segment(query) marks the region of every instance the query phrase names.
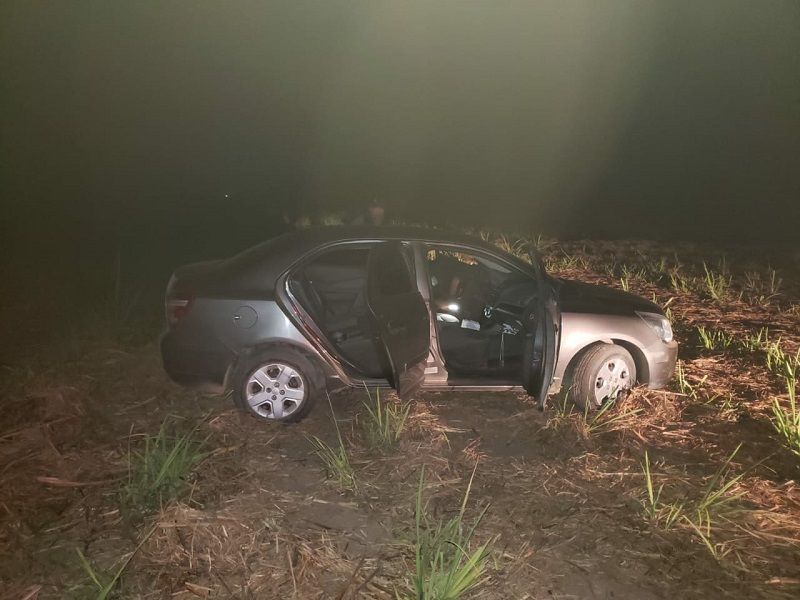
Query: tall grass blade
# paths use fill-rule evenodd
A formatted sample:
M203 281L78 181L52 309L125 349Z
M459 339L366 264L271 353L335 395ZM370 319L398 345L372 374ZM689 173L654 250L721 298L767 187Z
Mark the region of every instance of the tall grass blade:
M457 600L480 584L483 579L494 541L494 537L472 551L469 546L476 528L483 518L489 506L485 507L470 528L465 531L464 517L477 466L476 464L464 495L458 514L449 521L431 521L427 515L423 500L424 480L424 468L421 473L415 504L415 572L412 577L411 589L416 600Z
M370 403L364 402L364 406L367 412L367 417L363 422L363 428L364 436L369 447L374 449L387 450L397 444L405 427L411 407L410 403L399 404L382 402L377 388L374 403L369 390L365 387Z

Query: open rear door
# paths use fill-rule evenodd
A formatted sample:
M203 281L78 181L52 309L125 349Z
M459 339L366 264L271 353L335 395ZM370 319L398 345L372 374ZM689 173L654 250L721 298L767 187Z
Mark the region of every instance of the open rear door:
M406 397L420 386L424 377L424 367L430 344L430 316L425 303L417 287L412 268L412 256L400 242L386 242L376 245L370 252L367 283L367 301L378 343L384 354L383 360L385 376L400 397Z
M549 283L543 282L541 287L542 293L534 300L526 313L527 341L526 339L523 372L523 384L527 391L536 398L540 409L544 409L547 399L547 395L553 378L559 345L560 325L560 315L552 288Z

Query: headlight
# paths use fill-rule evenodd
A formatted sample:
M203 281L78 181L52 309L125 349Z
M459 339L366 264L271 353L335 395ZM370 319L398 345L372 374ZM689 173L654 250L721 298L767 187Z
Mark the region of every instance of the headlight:
M655 313L637 311L637 315L656 333L663 342L667 343L673 341L673 333L670 321L665 316Z

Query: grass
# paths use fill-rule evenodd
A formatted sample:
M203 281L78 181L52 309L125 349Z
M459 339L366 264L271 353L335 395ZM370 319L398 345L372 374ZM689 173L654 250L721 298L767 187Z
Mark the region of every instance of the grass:
M691 529L709 552L714 559L718 561L722 560L730 552L730 545L722 543L720 544L712 542L711 531L711 526L710 522L704 525L695 522L685 517L684 518L685 522Z
M733 494L732 491L744 475L744 472L731 478L732 462L742 446L741 442L719 468L704 488L703 494L693 509L699 524L710 524L714 515L733 501L740 498L742 494Z
M664 285L669 278L670 270L666 257L661 257L657 260L638 251L638 259L636 263L618 263L614 260L598 265L601 271L611 278L617 279L626 291L632 281L648 282L657 285Z
M705 290L714 301L721 303L725 301L727 297L731 282L730 277L725 275L724 271L720 273L710 270L705 262L703 262L703 267L705 275L703 280L705 285Z
M580 254L569 254L563 248L559 247L558 252L547 256L544 261L547 272L571 271L589 268L589 262L587 258Z
M712 396L705 401L705 404L711 405L715 405L717 409L717 416L721 419L726 419L736 414L737 410L736 401L732 393L728 392L727 394L716 394Z
M96 600L106 600L117 585L124 571L127 567L129 560L124 562L113 575L109 576L103 574L94 568L82 552L76 548L77 553L82 567L86 573L89 579L89 586L95 588L95 593L92 597Z
M736 341L735 336L722 330L716 329L707 329L703 326L699 326L697 329L698 336L703 347L708 350L723 350L733 347Z
M723 558L730 550L729 544L713 542L713 532L719 519L728 519L736 509L731 505L742 497L743 493L734 491L743 478L744 473L732 476L732 462L743 444L739 444L717 470L704 487L699 497L695 499L669 503L662 501L664 485L655 486L648 453L646 450L642 468L645 484L644 498L640 500L644 515L649 522L665 530L671 529L681 524L697 537L716 560Z
M782 280L778 275L776 270L772 267L768 267L766 277L762 277L761 273L757 271L749 271L744 273L744 281L742 286L750 301L762 306L769 306L775 299L781 295Z
M367 413L367 418L362 421L362 428L365 440L370 448L385 451L396 446L405 427L411 407L411 403L382 403L380 396L380 392L377 388L374 401L369 391L365 386L370 403L363 403Z
M650 282L657 285L662 285L668 277L670 270L667 259L663 256L656 260L637 251L637 253L644 264L639 269L639 276L642 280Z
M505 252L523 260L527 262L530 262L529 248L533 247L529 241L521 238L513 238L505 234L501 234L495 238L493 243L499 248Z
M739 341L739 346L743 351L752 353L757 352L762 350L768 342L769 332L769 328L761 328L756 332L751 332L742 337Z
M587 436L612 431L620 425L624 425L628 423L628 419L636 416L643 412L644 408L625 409L612 412L612 408L617 406L617 400L609 400L603 404L599 410L590 417L588 410L584 411L584 416L583 420L585 429Z
M411 577L410 594L406 597L418 600L457 600L476 587L483 581L490 557L494 537L473 550L470 548L473 535L489 506L483 510L471 526L467 527L464 520L466 507L477 467L476 463L463 498L458 514L447 521L440 519L435 520L430 517L423 501L424 477L424 467L421 471L416 497L415 518L415 571Z
M767 369L771 372L782 377L791 379L796 381L798 368L800 367L800 348L795 355L788 354L783 348L779 340L765 345L765 361Z
M665 315L670 322L674 325L676 320L672 308L671 304L675 297L671 297L663 306Z
M308 439L312 446L315 453L324 464L326 472L328 478L334 481L342 488L355 490L357 487L354 470L350 461L348 452L343 440L339 437L337 445L331 446L316 436L310 436Z
M647 268L643 267L635 266L625 263L623 263L619 269L619 282L622 289L627 292L630 291L631 285L630 287L631 282L637 280L642 281L646 281L650 280L650 273ZM613 266L611 270L615 273L617 271L616 266Z
M784 444L793 454L800 456L800 412L797 407L797 376L800 365L800 349L793 355L785 351L781 343L780 339L773 342L767 342L767 335L765 331L761 347L764 351L765 366L772 373L782 379L787 392L788 406L784 406L779 398L773 398L770 406L772 414L771 422L775 430ZM762 336L760 331L756 339L752 342L761 341Z
M557 396L549 406L547 420L544 429L557 430L566 425L576 432L581 439L587 439L594 435L607 433L624 428L634 422L638 416L644 412L644 408L633 408L615 399L607 401L596 411L590 409L587 404L581 412L569 397L569 391Z
M642 264L618 263L615 261L599 265L600 270L611 278L616 279L624 291L630 291L632 282L637 281L657 284L661 283L666 272L666 259L662 259L658 262L653 262L645 256L641 256Z
M88 597L98 600L106 600L112 594L119 583L123 574L136 554L150 537L156 529L156 525L145 534L136 547L121 563L120 565L112 574L108 575L102 573L94 567L80 549L76 548L76 552L79 558L80 563L88 578L87 587L94 588L94 594ZM84 592L81 597L87 597Z
M332 412L334 425L337 435L337 444L333 447L316 436L306 437L312 446L314 452L324 464L327 476L344 489L357 490L357 484L354 470L350 460L349 453L342 436L329 395L328 400Z
M730 478L732 467L732 461L742 446L741 442L732 453L723 463L704 488L702 497L694 503L691 511L683 513L683 520L691 529L716 560L723 558L730 550L729 545L713 543L712 532L716 518L723 516L728 517L730 512L731 503L741 498L742 494L733 491L744 475L744 472Z
M548 405L546 426L544 428L554 430L559 428L565 423L570 421L574 413L575 405L569 397L569 391L568 388L565 392L561 393L554 397Z
M145 435L141 451L129 451L129 472L128 481L123 491L123 495L129 503L142 509L151 509L180 496L190 485L189 478L195 468L208 455L203 449L203 442L196 439L196 427L187 433L180 435L172 433L169 420L165 419L156 435Z
M656 490L653 479L648 451L645 451L644 460L642 464L642 472L645 479L646 489L646 496L641 502L644 514L648 521L652 523L657 524L664 529L671 529L682 515L683 507L681 504L673 503L667 504L661 501L664 486L662 483Z
M669 273L670 283L674 291L679 292L687 293L692 291L692 280L689 278L684 276L676 269Z
M698 385L691 383L686 377L682 360L676 363L676 380L678 388L681 393L694 400L699 400L699 394ZM701 380L700 385L703 383Z
M789 403L788 407L784 407L776 397L772 402L772 422L775 429L786 446L791 452L800 457L800 411L798 411L796 399L796 387L797 383L795 375L796 370L793 368L786 370L784 377L787 389Z

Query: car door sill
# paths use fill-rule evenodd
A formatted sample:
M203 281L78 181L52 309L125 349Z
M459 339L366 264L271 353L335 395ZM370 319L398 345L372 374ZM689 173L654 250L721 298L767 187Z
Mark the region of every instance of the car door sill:
M524 391L524 387L516 383L508 382L489 382L478 379L456 379L445 383L439 382L423 383L419 391L516 391L514 392ZM386 380L373 380L358 381L353 387L381 388L385 389L390 387Z
M434 391L522 391L524 388L519 383L499 381L488 381L477 379L452 379L445 382L432 382L428 384L423 384L423 389Z

